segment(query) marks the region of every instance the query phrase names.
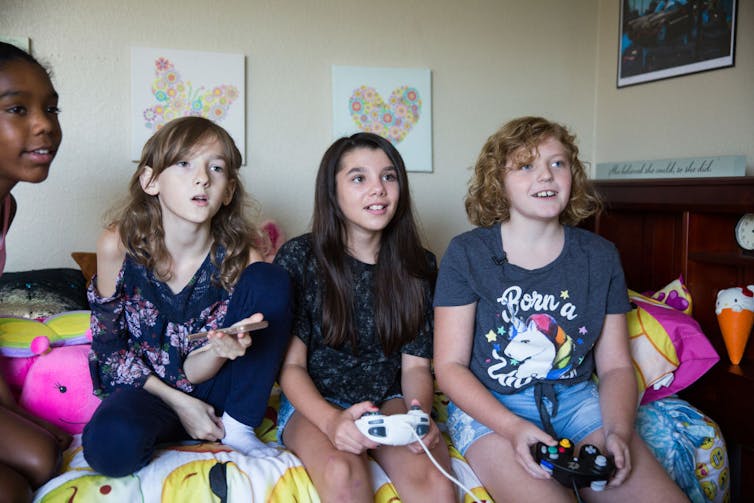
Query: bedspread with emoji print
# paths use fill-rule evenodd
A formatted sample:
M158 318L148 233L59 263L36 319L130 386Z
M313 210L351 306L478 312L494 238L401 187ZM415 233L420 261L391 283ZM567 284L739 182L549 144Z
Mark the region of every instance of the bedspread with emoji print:
M64 454L62 473L36 491L34 502L50 503L105 502L149 503L153 502L174 503L190 501L194 503L239 502L264 502L279 503L320 501L312 483L300 460L289 451L281 447L277 456L259 457L245 456L220 443L198 442L167 445L158 450L150 463L132 475L116 478L101 475L90 469L83 456L80 435L75 435L73 444ZM476 500L490 502L492 500L462 456L451 446L452 467L456 478L473 493ZM375 502L384 503L401 501L387 476L377 463L372 460L371 467ZM276 445L276 431L279 390L275 387L269 402L266 417L257 431L258 437L270 445ZM435 397L435 420L441 425L445 424L447 399L438 392ZM459 488L459 501L472 502L472 498Z

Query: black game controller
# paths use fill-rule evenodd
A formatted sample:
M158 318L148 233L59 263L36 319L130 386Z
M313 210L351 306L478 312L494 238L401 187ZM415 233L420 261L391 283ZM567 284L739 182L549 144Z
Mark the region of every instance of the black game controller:
M582 446L578 458L573 456L574 445L568 438L561 438L556 446L548 446L540 441L532 447L532 454L536 462L547 471L559 482L566 487L573 488L589 487L595 491L602 491L615 471L615 465L611 459L601 454L598 448L589 444Z

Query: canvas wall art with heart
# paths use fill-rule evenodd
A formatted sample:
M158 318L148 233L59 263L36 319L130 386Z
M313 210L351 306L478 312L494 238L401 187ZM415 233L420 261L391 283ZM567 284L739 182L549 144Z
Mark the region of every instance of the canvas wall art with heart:
M431 73L429 69L333 66L332 75L333 97L333 138L351 135L358 132L369 132L377 134L391 141L401 154L408 171L432 172L432 162Z

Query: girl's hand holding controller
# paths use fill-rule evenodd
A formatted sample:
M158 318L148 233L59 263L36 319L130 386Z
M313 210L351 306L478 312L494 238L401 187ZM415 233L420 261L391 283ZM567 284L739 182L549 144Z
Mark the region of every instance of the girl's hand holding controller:
M371 412L377 412L378 410L370 401L356 403L347 409L339 411L327 424L325 433L332 444L339 450L359 455L367 449L374 449L379 445L362 434L355 425L355 420L362 416L363 414Z
M429 417L429 430L425 436L421 437L421 440L428 449L434 448L441 439L441 434L439 429L435 422ZM410 451L415 454L425 454L424 450L418 442L416 440L407 446ZM419 401L414 398L411 403L411 407L421 409L421 405Z
M189 339L195 338L198 335L206 336L208 343L204 346L195 351L194 353L211 350L217 355L216 356L232 360L243 355L252 344L252 339L249 331L256 328L264 328L258 324L263 321L263 314L257 313L244 319L225 329L210 330L204 334L192 334ZM238 331L238 329L244 330L245 326L250 327L244 331Z
M535 460L531 452L531 446L541 442L547 445L557 445L557 440L554 439L544 431L531 422L520 417L516 416L515 421L511 423L509 430L511 434L507 436L513 448L516 461L533 477L537 479L548 479L552 476L540 466Z
M616 468L616 472L608 484L608 487L616 487L622 484L631 472L631 461L629 445L624 438L616 433L610 433L606 436L605 451L611 455Z

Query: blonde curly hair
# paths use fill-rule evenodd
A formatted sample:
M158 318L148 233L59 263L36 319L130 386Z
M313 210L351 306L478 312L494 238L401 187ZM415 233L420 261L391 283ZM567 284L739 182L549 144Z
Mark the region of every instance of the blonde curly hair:
M568 204L560 216L560 223L573 226L602 210L601 200L589 181L584 167L578 157L579 150L575 142L575 137L565 126L540 117L527 116L515 119L509 122L488 138L478 157L465 199L466 212L471 223L478 226L487 226L506 221L510 218L509 202L505 192L504 177L508 160L521 164L530 162L537 156L537 146L550 137L557 140L565 147L571 165L572 183L571 192Z

